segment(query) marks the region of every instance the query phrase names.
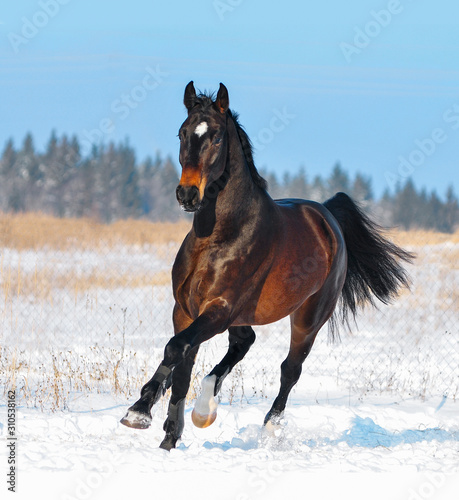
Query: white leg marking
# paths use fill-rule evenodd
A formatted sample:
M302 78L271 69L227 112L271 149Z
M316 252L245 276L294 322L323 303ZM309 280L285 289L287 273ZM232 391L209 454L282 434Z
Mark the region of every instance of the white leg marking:
M129 409L125 417L120 421L125 425L132 428L141 429L145 429L151 426L152 418L149 416Z
M214 397L215 384L217 379L216 375L206 376L202 382L202 390L201 394L197 400L192 414L192 420L195 426L202 428L208 427L215 421L217 414L216 409L217 411L218 404Z

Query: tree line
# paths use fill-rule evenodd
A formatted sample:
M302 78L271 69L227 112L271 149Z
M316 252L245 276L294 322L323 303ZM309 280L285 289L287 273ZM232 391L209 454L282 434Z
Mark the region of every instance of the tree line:
M139 162L128 140L94 147L89 155L83 156L77 137L58 136L53 131L44 152L36 151L31 133L26 135L21 146L17 149L12 139L7 141L0 159L0 212L21 212L32 211L48 213L60 217L91 217L107 223L126 218L143 218L155 221L165 220L174 221L183 216L175 199L175 189L179 181L178 171L171 157L163 158L160 153ZM328 177L316 176L310 180L305 169L301 168L294 174L287 173L281 178L270 172L259 172L268 180L270 194L274 198L294 197L323 201L339 191L344 191L368 208L384 226L399 226L404 229L418 228L452 232L459 226L459 203L451 185L442 200L435 191L417 190L412 180L408 179L393 192L387 190L379 200L373 194L371 178L357 173L353 178L337 163Z

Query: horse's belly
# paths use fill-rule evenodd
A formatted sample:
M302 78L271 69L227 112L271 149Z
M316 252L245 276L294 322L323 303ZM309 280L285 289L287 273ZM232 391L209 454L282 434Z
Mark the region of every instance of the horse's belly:
M324 268L305 270L296 265L287 269L281 268L270 274L266 280L260 292L247 302L247 304L237 319L236 325L261 325L275 322L291 314L299 308L307 299L321 288L326 278L326 274Z

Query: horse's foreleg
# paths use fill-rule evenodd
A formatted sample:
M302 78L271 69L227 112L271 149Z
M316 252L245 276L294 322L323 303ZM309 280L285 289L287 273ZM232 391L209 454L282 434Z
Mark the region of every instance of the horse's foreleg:
M198 427L202 428L207 427L215 421L216 417L217 404L214 398L220 390L223 381L237 363L242 360L254 342L256 337L252 328L248 326L241 327L229 327L229 346L226 355L202 381L202 390L201 394L197 400L192 415L192 421Z
M159 448L169 450L175 447L176 443L180 438L182 434L184 426L184 414L186 397L189 387L191 378L191 374L194 363L199 347L196 347L191 350L183 361L177 365L172 374L172 392L168 410L168 414L163 427L166 434Z
M142 387L140 399L133 405L129 408L125 416L121 419L121 423L129 427L137 429L146 429L150 427L152 419L151 414L151 409L158 400L161 395L165 392L170 385L171 381L172 372L171 368L161 364L156 371L152 378Z
M142 387L140 399L134 405L130 407L126 415L121 421L126 426L139 429L147 429L151 424L151 408L171 384L173 370L192 354L192 350L198 347L201 343L226 330L228 326L228 314L225 306L227 302L222 299L217 299L210 303L204 312L190 325L171 339L165 347L163 360L149 382Z

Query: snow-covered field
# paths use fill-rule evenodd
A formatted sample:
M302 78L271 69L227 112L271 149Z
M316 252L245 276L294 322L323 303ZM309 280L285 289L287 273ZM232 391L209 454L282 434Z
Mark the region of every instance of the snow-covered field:
M224 382L217 421L206 430L193 427L190 416L194 397L202 378L222 356L226 348L226 336L211 340L200 352L186 413L186 428L178 448L169 453L157 448L162 438L167 399L159 401L150 430L137 431L123 427L119 421L159 362L165 342L171 336L172 297L168 284L77 288L70 284L40 295L40 285L26 287L27 279L38 281L44 267L58 279L70 272L89 275L96 270L121 275L152 275L169 269L176 248L117 248L108 253L93 250L74 254L7 250L2 253L2 288L0 325L2 386L7 390L15 388L19 405L16 410L17 448L17 491L21 498L35 498L38 491L46 491L47 499L122 498L135 495L225 499L288 498L322 498L459 499L459 349L457 295L459 276L457 265L441 258L458 250L458 244L445 244L423 248L417 265L410 269L413 281L412 293L404 293L392 306L363 311L353 334L343 333L341 343L329 344L324 330L305 363L302 378L292 393L281 428L269 436L260 425L278 390L279 367L288 350L288 322L257 328L257 341L245 359ZM0 408L2 441L7 441L6 391ZM0 491L7 493L6 471ZM7 471L7 452L0 466Z
M285 490L314 498L336 498L319 492L343 495L343 487L349 488L343 498L359 498L360 487L368 488L368 481L375 483L365 498L382 498L381 488L393 498L418 498L412 494L417 491L421 498L456 499L459 485L459 432L457 404L447 399L435 398L426 401L373 397L361 402L329 383L326 392L309 396L316 391L315 380L304 378L290 403L283 426L274 435L266 435L261 425L265 413L269 408L269 400L254 400L243 405L221 402L216 422L208 429L196 429L190 421L191 405L186 410L186 427L181 444L169 453L157 448L163 436L162 423L166 410L161 404L155 413L152 427L145 431L135 431L118 424L128 405L111 397L98 395L77 398L68 411L49 413L34 409L18 409L18 490L31 499L39 483L49 489L48 498L123 498L136 492L153 495L163 494L174 498L209 498L236 499L275 498ZM348 472L358 473L349 479ZM391 473L382 476L373 473Z

